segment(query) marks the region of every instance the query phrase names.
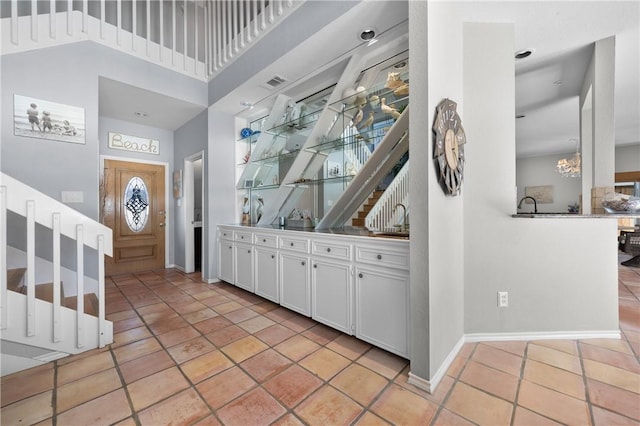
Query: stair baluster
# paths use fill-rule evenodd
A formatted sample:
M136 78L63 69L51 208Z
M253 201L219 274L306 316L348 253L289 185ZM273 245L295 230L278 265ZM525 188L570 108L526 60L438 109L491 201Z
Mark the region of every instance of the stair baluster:
M0 255L0 329L7 329L7 258L6 249L4 249ZM5 186L0 186L0 247L6 248L7 240L6 232L7 228L7 190Z
M26 201L27 235L27 269L26 273L27 291L27 337L35 336L36 321L35 294L35 201L31 200Z
M52 222L53 252L52 260L53 272L53 305L52 309L53 331L53 342L61 342L61 273L60 266L61 262L60 245L60 213L57 212L52 214Z
M83 225L79 223L76 227L76 248L77 262L76 266L77 288L77 309L77 347L80 348L84 347L85 343L85 329L84 324L85 320L84 297L84 244Z

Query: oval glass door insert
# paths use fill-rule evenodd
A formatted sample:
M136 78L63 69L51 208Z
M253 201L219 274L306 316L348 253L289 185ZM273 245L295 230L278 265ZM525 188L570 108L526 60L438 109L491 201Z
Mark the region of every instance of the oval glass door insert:
M149 201L147 188L143 180L139 177L135 176L130 179L125 188L124 195L124 205L126 206L125 215L125 219L129 228L134 232L138 232L145 228L149 215Z

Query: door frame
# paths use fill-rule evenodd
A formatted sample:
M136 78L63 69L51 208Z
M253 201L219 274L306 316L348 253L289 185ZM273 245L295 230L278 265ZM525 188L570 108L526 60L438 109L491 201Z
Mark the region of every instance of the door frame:
M170 190L171 188L170 183L169 162L164 162L139 159L135 159L127 157L122 157L107 155L100 155L100 160L99 179L100 185L103 185L104 177L104 164L105 160L111 160L134 163L158 165L164 167L165 171L165 180L164 184L165 188L165 214L166 212L164 229L165 247L165 257L164 262L165 268L170 267L170 252L172 248L171 241L169 238L171 225L173 219L170 214ZM99 211L98 213L102 219L102 200L99 196Z
M185 157L183 167L184 171L183 184L184 186L183 191L182 216L183 220L181 224L183 228L184 242L184 273L191 273L195 271L194 252L195 237L194 222L194 194L195 183L193 163L198 160L202 160L202 183L201 188L202 210L202 221L201 258L201 274L205 269L205 263L202 258L204 254L206 213L205 194L206 168L204 150Z

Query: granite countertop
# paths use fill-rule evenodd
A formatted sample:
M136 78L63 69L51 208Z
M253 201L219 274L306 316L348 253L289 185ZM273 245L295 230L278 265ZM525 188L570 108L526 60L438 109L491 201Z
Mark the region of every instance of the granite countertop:
M363 227L359 227L347 226L339 228L327 228L323 229L290 227L286 226L270 225L258 225L254 224L250 225L242 224L232 224L235 226L245 227L255 229L295 231L322 234L328 234L352 236L373 237L379 238L379 237L409 240L408 234L402 235L396 231L390 229L383 232L375 232ZM390 234L399 234L397 235L388 235Z
M524 213L512 214L511 217L524 218L559 218L594 219L605 219L636 218L640 218L640 214L587 214L587 215L575 213L552 213L540 212L536 213L530 212L528 213Z

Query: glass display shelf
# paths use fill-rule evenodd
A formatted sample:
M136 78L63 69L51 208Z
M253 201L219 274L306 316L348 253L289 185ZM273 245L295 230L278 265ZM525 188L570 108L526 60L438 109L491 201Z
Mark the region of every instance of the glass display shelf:
M343 175L341 176L333 176L325 178L315 179L305 179L300 181L296 181L289 183L285 183L284 186L295 187L301 187L303 188L307 186L324 184L339 183L349 183L353 179L354 175Z

